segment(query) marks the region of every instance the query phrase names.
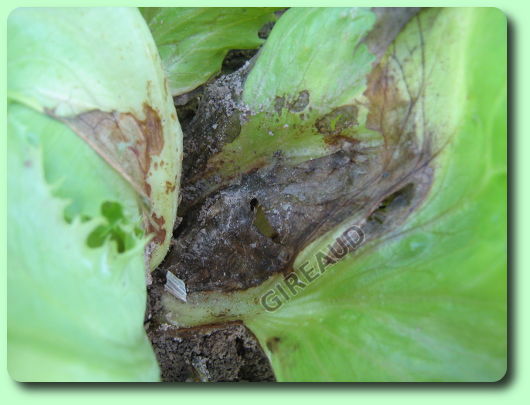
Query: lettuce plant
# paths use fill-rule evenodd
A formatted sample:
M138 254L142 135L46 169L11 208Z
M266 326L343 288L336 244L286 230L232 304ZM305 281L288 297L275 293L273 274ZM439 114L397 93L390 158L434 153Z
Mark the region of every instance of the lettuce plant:
M143 327L146 273L158 266L168 251L179 198L184 224L162 268L186 282L186 303L167 292L162 297L161 321L180 328L218 322L243 321L261 342L279 381L496 381L506 370L506 19L497 9L426 9L293 8L283 13L265 42L256 34L264 24L275 20L272 9L152 9L17 9L10 17L8 27L8 366L16 380L158 380L159 371ZM171 97L187 93L208 81L204 105L197 110L196 131L188 135L181 192L182 135ZM213 80L228 50L261 47L258 55L234 74ZM357 238L353 247L341 243L353 230Z
M182 135L156 47L146 23L137 9L18 9L10 15L8 27L8 144L9 148L8 251L8 362L11 375L18 380L157 380L158 367L143 328L146 297L145 269L156 267L167 251L175 219L182 152Z

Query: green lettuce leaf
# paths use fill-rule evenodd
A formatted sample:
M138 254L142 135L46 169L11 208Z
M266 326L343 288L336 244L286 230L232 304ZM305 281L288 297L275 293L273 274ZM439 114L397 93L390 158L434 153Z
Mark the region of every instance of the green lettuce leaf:
M256 7L246 8L188 8L184 7L170 8L149 8L141 8L142 14L148 23L159 50L169 82L172 94L177 95L190 91L208 80L211 76L220 71L222 62L229 50L234 49L252 49L257 48L265 42L258 37L258 32L265 24L274 20L273 8Z
M182 135L156 47L145 21L137 9L105 9L83 8L29 9L15 9L8 21L8 246L8 370L17 381L155 381L159 379L158 365L143 326L146 302L145 273L160 262L166 253L175 219L182 152Z
M8 110L8 287L8 371L16 381L156 381L158 377L158 366L143 327L146 297L143 250L146 240L134 232L134 228L140 226L139 217L132 223L120 213L108 213L109 203L100 203L100 212L83 221L77 216L67 220L69 201L59 197L65 184L55 185L47 182L45 155L51 153L48 144L49 139L59 134L66 139L81 141L65 125L17 103L11 103ZM103 200L116 202L126 184L120 185L121 178L114 183L118 191L94 196L91 207ZM90 243L96 229L109 226L112 221L116 230L129 237L118 234ZM78 155L68 155L68 160L75 166ZM87 174L87 185L95 184L96 179ZM102 189L107 190L108 183L102 181ZM92 151L94 159L101 159ZM66 173L64 177L68 179L72 173ZM106 174L113 175L110 167Z
M506 225L506 18L496 9L444 9L423 12L402 32L382 64L391 71L402 72L412 94L423 80L426 84L420 94L423 104L409 120L426 119L443 147L435 158L435 179L426 201L406 222L381 238L372 241L326 270L325 274L277 311L250 318L247 322L269 353L278 379L282 381L498 381L506 373L506 304ZM328 241L324 238L303 251L297 261L300 266L307 259L316 269L315 255L318 250L326 250ZM414 57L414 45L423 51ZM461 123L453 130L455 120Z
M148 28L138 10L133 8L114 8L107 10L92 8L71 8L37 9L17 9L10 15L8 27L8 98L48 115L66 124L91 147L132 186L141 200L135 204L141 208L145 231L154 235L145 253L153 269L157 266L167 251L176 215L180 178L180 168L182 157L182 135L156 47Z

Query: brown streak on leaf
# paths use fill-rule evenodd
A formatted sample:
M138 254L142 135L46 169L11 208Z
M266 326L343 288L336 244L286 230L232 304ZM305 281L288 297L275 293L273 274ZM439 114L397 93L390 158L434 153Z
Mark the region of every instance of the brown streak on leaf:
M165 193L167 194L171 193L175 191L176 186L175 184L168 181L166 181L165 184Z
M163 128L158 112L145 102L143 108L144 119L140 119L130 112L124 112L92 110L70 117L58 117L53 110L46 110L47 114L67 125L89 145L114 169L128 182L141 197L150 202L152 188L148 181L150 173L152 156L160 155L164 145ZM156 216L149 202L148 206L142 205L146 232L155 234L154 242L160 243L164 241L166 232L163 228L165 220ZM169 188L166 182L166 193Z
M150 220L146 227L147 234L153 234L154 236L152 241L156 243L157 245L161 245L164 241L166 236L166 231L164 227L165 223L165 219L163 217L159 217L153 212L150 217L151 221Z
M91 110L72 117L62 117L55 115L54 111L46 110L47 114L67 125L84 140L142 196L146 198L150 197L151 188L147 182L147 178L151 162L151 157L161 153L164 143L162 125L158 113L150 106L144 103L143 107L144 117L142 121L131 113L105 112L98 110Z
M389 45L396 37L402 29L420 10L419 8L407 7L402 8L398 7L375 7L371 9L376 15L377 19L374 26L362 42L366 44L368 48L376 57L376 62L385 53Z

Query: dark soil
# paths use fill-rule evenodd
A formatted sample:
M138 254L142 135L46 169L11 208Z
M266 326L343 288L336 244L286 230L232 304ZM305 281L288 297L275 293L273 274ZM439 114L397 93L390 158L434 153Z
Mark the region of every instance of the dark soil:
M188 329L179 329L164 322L163 309L160 303L160 297L164 290L167 263L162 263L153 274L153 279L148 291L149 300L145 326L157 357L161 371L162 381L167 382L266 382L275 381L272 368L256 337L241 323L230 323L211 325ZM239 116L229 104L210 102L225 97L226 93L236 92L238 97L242 89L234 85L242 83L242 76L249 70L241 68L258 53L257 49L246 50L236 49L229 52L223 62L220 75L199 88L175 98L175 105L184 135L185 160L183 170L183 184L205 164L208 157L219 150L222 145L238 135L240 131L231 131L235 122L239 122ZM219 126L219 132L227 132L221 139L203 139L212 125ZM259 35L263 40L267 38L274 24L270 22L260 30ZM184 202L189 197L183 188L181 192ZM178 230L174 236L178 239ZM208 144L208 151L203 146Z
M232 324L216 325L184 330L180 330L167 326L159 326L158 331L151 331L149 335L161 369L163 382L271 382L275 381L270 364L259 347L254 336L241 324Z
M162 308L160 302L160 296L164 290L165 276L162 270L156 270L153 274L153 282L149 288L149 301L146 322L146 329L158 360L161 371L162 382L271 382L275 380L272 368L257 339L244 325L238 322L204 326L186 329L179 329L162 321Z

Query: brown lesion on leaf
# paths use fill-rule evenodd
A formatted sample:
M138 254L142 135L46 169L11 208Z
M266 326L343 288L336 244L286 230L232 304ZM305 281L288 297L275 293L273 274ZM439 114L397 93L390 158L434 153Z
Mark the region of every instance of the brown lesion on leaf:
M284 109L285 103L285 97L283 96L276 96L274 102L274 109L277 114L281 114L283 107Z
M276 336L275 336L268 338L266 342L266 345L269 351L273 352L277 352L278 351L278 347L281 341L281 338Z
M366 123L366 127L370 129L384 134L385 142L389 144L396 141L394 134L397 128L396 123L393 118L390 118L390 114L398 110L408 109L410 105L410 101L403 98L397 88L396 80L388 71L387 66L378 65L372 71L368 77L367 89L365 95L369 102L368 109L368 114Z
M318 132L326 136L333 136L340 135L345 130L357 126L358 124L357 118L358 114L358 107L354 105L344 105L334 109L330 112L319 118L315 122L315 126Z
M154 241L157 245L161 245L165 240L166 236L165 224L165 220L162 216L158 216L153 212L149 218L151 220L147 221L146 228L146 233L154 235L152 241Z
M164 220L153 213L149 203L152 190L148 180L153 157L160 155L164 146L164 140L162 123L158 112L145 102L143 108L143 120L129 112L91 110L74 116L66 117L57 116L52 109L45 112L52 117L66 124L89 145L132 186L147 204L142 206L146 231L155 235L154 240L158 243L162 243L165 237Z
M288 272L297 253L315 237L314 232L320 234L330 229L340 221L350 216L355 206L354 202L346 209L338 209L337 204L355 192L355 185L362 176L366 166L362 162L362 157L368 158L360 146L357 150L339 152L293 166L288 166L283 158L278 157L273 165L258 169L242 176L237 183L215 191L183 213L184 219L175 242L176 248L169 253L164 265L186 283L189 292L198 291L220 290L229 291L257 286L274 274Z
M338 147L341 149L347 150L349 148L354 148L359 142L359 140L355 138L348 136L339 134L337 135L324 137L324 142L328 145L334 147Z
M150 188L147 182L147 178L151 164L152 157L160 154L164 145L163 129L159 113L145 102L143 108L144 119L140 119L130 112L124 112L93 110L69 117L56 116L53 110L46 110L47 114L63 122L67 125L93 148L102 158L133 186L136 191L144 197L148 198L150 194Z
M390 58L385 58L376 65L367 79L367 87L362 104L342 105L315 120L308 121L330 147L330 155L295 164L282 157L281 151L251 170L210 189L202 188L200 176L185 179L184 194L200 190L181 207L179 214L185 218L173 243L177 248L170 252L164 265L185 282L189 291L226 291L241 290L256 286L276 274L288 275L292 270L294 261L298 254L313 241L354 217L365 233L365 243L375 241L397 228L425 199L430 189L434 174L431 162L435 155L432 139L435 135L418 126L420 121L411 118L421 114L420 92L410 95L399 85L399 72L389 69ZM362 126L381 134L382 143L365 142L355 136L359 123L359 111L361 107L368 110L367 120ZM273 108L284 111L291 102L287 97L278 97ZM256 226L256 216L261 215L260 226ZM204 155L212 156L209 150Z
M165 193L168 194L173 193L175 191L176 187L175 183L174 183L167 181L165 183Z
M396 36L411 19L418 14L421 8L409 7L375 7L371 9L377 17L376 22L371 30L361 42L367 46L371 53L375 55L377 60L382 57Z
M145 191L148 198L150 199L152 191L151 186L149 183L145 183Z
M310 94L308 90L302 90L294 100L289 103L288 102L287 108L292 112L296 112L296 113L304 111L304 110L308 105L310 101Z
M281 115L284 108L291 112L298 113L304 111L309 104L310 100L310 92L307 90L302 90L295 96L291 98L285 95L283 96L276 96L274 102L274 110L276 114Z

